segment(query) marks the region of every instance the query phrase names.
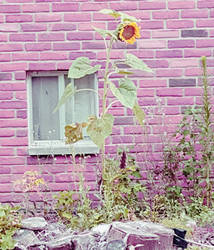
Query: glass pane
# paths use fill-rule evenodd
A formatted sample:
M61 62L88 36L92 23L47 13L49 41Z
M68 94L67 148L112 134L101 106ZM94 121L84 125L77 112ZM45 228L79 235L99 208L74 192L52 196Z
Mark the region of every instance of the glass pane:
M66 124L76 123L87 122L89 116L94 115L96 115L96 92L86 90L76 93L73 98L69 98L71 99L66 103ZM77 90L82 89L95 89L94 76L95 75L89 75L82 78L74 80L74 86L75 86ZM68 76L65 76L65 83L66 85L72 81L66 77ZM84 128L83 132L84 136L87 136L86 131Z
M46 77L32 77L32 95L33 117L33 132L35 140L56 140L60 139L59 113L59 110L53 114L53 111L57 104L59 98L58 93L58 76L48 76Z

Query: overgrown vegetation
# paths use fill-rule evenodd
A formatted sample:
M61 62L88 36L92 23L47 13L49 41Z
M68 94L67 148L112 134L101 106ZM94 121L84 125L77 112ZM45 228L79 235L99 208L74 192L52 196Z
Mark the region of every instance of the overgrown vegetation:
M1 250L5 250L14 249L15 242L12 237L20 226L20 222L21 218L18 212L19 207L12 207L8 205L4 205L0 204L0 248Z

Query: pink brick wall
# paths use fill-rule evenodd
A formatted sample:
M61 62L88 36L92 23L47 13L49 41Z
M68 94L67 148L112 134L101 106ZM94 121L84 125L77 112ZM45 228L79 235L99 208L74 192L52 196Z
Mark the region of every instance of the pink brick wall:
M116 117L112 135L107 141L106 151L114 155L118 146L133 145L132 152L138 152L137 161L146 161L157 162L161 161L162 140L164 132L172 133L181 118L181 113L184 107L200 103L199 97L201 92L198 78L201 73L199 66L199 58L204 55L208 57L209 70L213 74L214 34L214 0L183 0L179 1L169 0L144 0L140 1L98 0L24 0L20 1L12 0L0 0L0 202L17 201L22 200L22 194L14 190L13 181L19 179L25 171L43 169L44 177L49 184L50 190L55 191L74 188L75 179L73 172L82 171L92 192L96 189L96 178L97 161L94 157L87 159L87 165L83 170L80 165L74 170L70 160L62 156L37 159L27 154L28 138L26 88L26 71L35 70L67 70L74 59L80 56L87 56L94 61L98 60L102 63L105 58L104 46L99 35L95 34L90 24L102 28L114 29L115 25L114 19L96 12L100 9L107 8L123 11L140 19L142 37L133 45L126 46L123 42L116 45L112 54L112 58L122 58L123 48L128 48L129 52L139 56L154 70L154 74L148 73L137 73L133 78L138 87L139 104L145 109L147 114L146 138L139 125L134 125L131 111L125 109L117 103L112 107L111 111ZM210 94L214 93L212 88ZM214 85L212 80L210 85Z

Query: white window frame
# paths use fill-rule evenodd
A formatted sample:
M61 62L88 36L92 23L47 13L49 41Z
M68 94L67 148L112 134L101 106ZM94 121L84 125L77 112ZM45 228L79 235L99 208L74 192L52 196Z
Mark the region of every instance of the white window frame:
M29 155L62 155L74 153L77 154L95 154L99 153L99 148L93 142L90 138L85 138L73 144L66 144L64 136L65 116L65 105L61 106L59 114L60 124L60 140L34 140L33 133L33 115L32 92L32 77L54 76L58 76L58 81L59 99L62 95L64 90L64 75L69 73L64 71L56 72L42 71L40 72L31 72L27 74L27 92L28 114L28 151ZM98 95L95 95L96 114L97 118L99 114L99 101ZM98 94L98 87L97 78L94 73L94 82L95 90ZM75 83L74 82L73 78L71 82Z

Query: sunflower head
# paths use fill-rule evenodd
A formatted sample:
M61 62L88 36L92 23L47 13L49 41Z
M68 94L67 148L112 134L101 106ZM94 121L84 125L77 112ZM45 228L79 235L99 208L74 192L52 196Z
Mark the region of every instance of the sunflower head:
M127 43L132 44L135 42L136 38L140 38L140 30L138 26L135 22L128 22L123 24L119 30L118 35L118 39Z

